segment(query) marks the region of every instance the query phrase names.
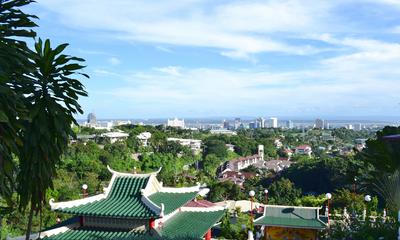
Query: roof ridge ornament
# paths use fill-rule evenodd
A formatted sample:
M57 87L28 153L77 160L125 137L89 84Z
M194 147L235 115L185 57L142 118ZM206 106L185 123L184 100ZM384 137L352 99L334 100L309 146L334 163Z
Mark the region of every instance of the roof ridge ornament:
M136 173L124 173L113 170L108 164L107 167L108 171L114 175L122 177L150 177L152 175L157 175L162 169L162 167L160 167L157 171L149 173L140 174Z

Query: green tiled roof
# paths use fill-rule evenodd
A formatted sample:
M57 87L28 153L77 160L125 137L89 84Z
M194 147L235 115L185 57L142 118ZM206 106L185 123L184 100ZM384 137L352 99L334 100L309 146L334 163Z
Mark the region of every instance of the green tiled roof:
M160 235L169 239L182 239L189 238L198 239L202 239L206 232L217 222L221 219L224 214L224 209L219 211L207 212L178 212L170 219L165 223L160 232Z
M162 202L163 203L165 208L164 209L164 214L168 214L174 211L188 202L195 198L198 193L196 192L180 193L158 192L149 196L149 199L154 203L160 207Z
M120 177L122 176L116 178L110 192L106 198L93 202L73 207L60 209L56 210L58 211L71 214L89 216L117 217L136 218L147 218L158 216L141 201L141 193L140 191L146 187L149 177Z
M276 226L286 227L299 228L321 229L323 229L327 227L321 222L316 219L303 219L297 218L299 219L292 218L272 217L263 217L263 218L256 221L254 225Z
M318 210L313 208L292 207L280 206L267 206L264 216L260 218L255 221L255 225L277 226L286 227L299 228L322 229L326 228L326 226L319 218L318 214Z
M129 240L133 239L137 240L152 239L148 237L150 236L146 236L144 232L133 232L113 230L107 230L99 228L82 228L78 229L72 229L62 233L55 235L47 237L41 238L47 240L99 240L104 239L123 240Z

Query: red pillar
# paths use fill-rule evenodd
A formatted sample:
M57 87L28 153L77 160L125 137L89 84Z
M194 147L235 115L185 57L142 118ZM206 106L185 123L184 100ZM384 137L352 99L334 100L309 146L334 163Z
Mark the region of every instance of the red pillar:
M211 229L209 229L205 235L205 240L211 240Z
M154 218L150 218L149 223L149 229L154 229L155 227L155 219Z

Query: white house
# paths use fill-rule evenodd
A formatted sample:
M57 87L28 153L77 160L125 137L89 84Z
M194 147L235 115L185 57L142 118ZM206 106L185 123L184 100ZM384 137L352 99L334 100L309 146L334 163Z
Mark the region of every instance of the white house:
M109 132L101 134L101 138L102 137L109 139L111 143L115 143L116 141L125 140L129 137L129 134L124 132Z
M312 151L312 150L311 146L307 145L301 145L295 148L295 154L303 155L307 155L311 157Z
M148 141L151 137L153 135L149 132L143 132L141 133L136 137L140 140L140 141L143 147L144 146L148 146Z
M194 154L197 154L201 152L201 147L202 141L200 140L194 139L190 139L172 138L167 138L167 141L173 141L178 143L183 146L187 146L192 150Z

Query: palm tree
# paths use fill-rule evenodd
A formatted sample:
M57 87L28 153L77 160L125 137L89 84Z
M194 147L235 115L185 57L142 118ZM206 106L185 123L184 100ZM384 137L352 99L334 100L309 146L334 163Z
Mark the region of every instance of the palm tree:
M377 193L385 200L388 210L395 213L400 210L400 174L399 170L396 170L393 174L389 175L390 174L387 174L377 179L375 183L373 183L373 185Z

